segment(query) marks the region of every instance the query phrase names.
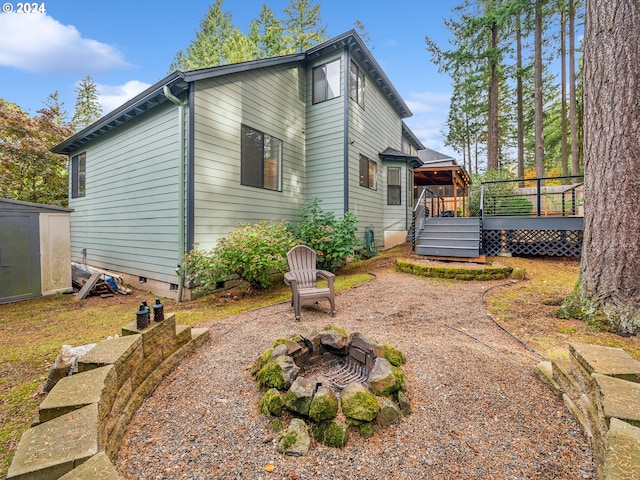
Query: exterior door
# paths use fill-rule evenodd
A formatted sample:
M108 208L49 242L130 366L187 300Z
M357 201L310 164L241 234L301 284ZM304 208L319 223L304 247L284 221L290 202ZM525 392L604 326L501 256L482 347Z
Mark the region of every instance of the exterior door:
M39 225L37 213L24 213L0 212L0 303L5 303L40 296L41 289L39 243Z

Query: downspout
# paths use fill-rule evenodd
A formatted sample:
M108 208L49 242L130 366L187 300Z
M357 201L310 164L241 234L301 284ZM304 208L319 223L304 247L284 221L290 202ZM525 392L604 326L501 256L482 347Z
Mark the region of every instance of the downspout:
M185 272L182 266L183 259L185 252L185 156L185 139L184 116L184 103L171 93L169 86L165 85L163 88L163 93L166 98L173 103L178 106L178 123L180 143L179 174L179 220L178 263L178 267L176 271L178 275L178 281L177 302L182 302L183 291L185 280Z
M349 82L350 60L349 47L345 45L344 50L345 66L343 76L344 87L343 118L344 123L343 142L343 166L344 172L343 183L344 181L343 190L343 208L345 215L349 210L349 160L350 152L349 129Z
M405 157L405 166L406 170L405 181L406 188L405 201L407 203L404 208L405 212L405 230L409 231L409 218L408 220L409 206L410 204L412 210L413 208L412 202L409 204L410 193L413 194L413 192L409 192L409 176L410 172L409 165L409 160Z

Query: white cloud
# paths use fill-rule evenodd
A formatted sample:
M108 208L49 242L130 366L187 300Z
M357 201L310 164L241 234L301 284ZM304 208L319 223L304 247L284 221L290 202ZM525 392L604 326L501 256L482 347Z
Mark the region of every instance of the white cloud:
M444 145L445 135L447 128L446 124L450 103L450 93L439 93L427 91L421 92L412 91L407 96L406 102L414 116L404 120L414 133L426 147L457 158L458 156L451 148Z
M406 101L407 104L412 112L416 114L448 111L451 95L450 93L418 92L410 92Z
M115 69L130 66L123 58L122 53L112 46L98 41L82 37L81 33L72 25L64 25L46 14L25 14L9 13L0 15L0 66L7 66L34 73L72 73L91 74L102 73Z
M103 114L106 114L128 101L152 85L150 84L136 80L132 80L120 85L115 85L115 86L100 84L96 84L98 100L103 110Z

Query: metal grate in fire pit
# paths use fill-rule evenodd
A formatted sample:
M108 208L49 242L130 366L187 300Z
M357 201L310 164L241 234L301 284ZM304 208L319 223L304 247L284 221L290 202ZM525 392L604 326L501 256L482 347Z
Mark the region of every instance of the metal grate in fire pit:
M340 391L344 389L349 384L354 382L363 384L368 387L368 382L369 370L363 365L349 357L348 358L334 361L325 365L322 372L323 379L333 390Z

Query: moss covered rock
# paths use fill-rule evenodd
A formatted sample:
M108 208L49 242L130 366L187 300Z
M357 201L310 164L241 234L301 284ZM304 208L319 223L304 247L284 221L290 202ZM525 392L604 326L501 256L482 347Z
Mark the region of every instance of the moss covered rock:
M377 423L382 426L386 426L398 423L402 417L402 413L399 407L392 400L388 399L383 402L379 413L376 418Z
M273 349L268 349L255 361L250 370L251 374L255 376L266 363L270 360Z
M377 431L376 427L373 423L369 422L364 422L359 426L358 431L361 437L366 438L370 438L374 436Z
M382 350L384 358L390 362L393 366L398 367L406 363L406 358L403 353L392 346L387 344L382 344Z
M302 419L294 418L287 429L286 429L280 434L278 442L278 452L289 455L303 455L309 450L310 442L310 438L306 424Z
M271 388L262 396L259 402L259 407L261 412L268 416L281 416L283 408L283 402L279 392L276 388Z
M343 354L348 354L348 337L345 331L341 329L335 329L338 327L326 327L319 333L320 339L320 343L328 350L334 353Z
M348 440L348 427L345 425L330 421L332 422L325 422L315 425L312 429L315 439L319 442L330 447L343 448L346 444Z
M369 376L369 385L373 394L384 396L389 396L402 389L404 378L404 376L401 369L392 365L389 361L384 358L376 358L372 369Z
M319 423L326 422L336 417L339 407L339 402L334 392L330 389L321 385L317 390L310 405L309 412L309 418L314 421Z
M285 395L284 400L286 408L301 415L308 416L310 408L314 395L316 387L315 383L310 381L304 377L300 376L292 384L290 388Z
M288 356L279 356L274 359L267 361L256 374L256 379L260 388L275 388L279 390L284 390L290 386L297 376L300 369L296 366L292 358Z
M522 268L518 267L514 267L512 272L511 274L511 278L515 280L524 280L526 277L526 271Z
M345 388L342 393L342 411L345 416L356 420L371 421L375 419L380 409L376 396L363 385L358 383L352 383Z
M403 391L398 391L397 396L398 405L401 411L404 416L407 416L411 414L410 400L409 399Z

